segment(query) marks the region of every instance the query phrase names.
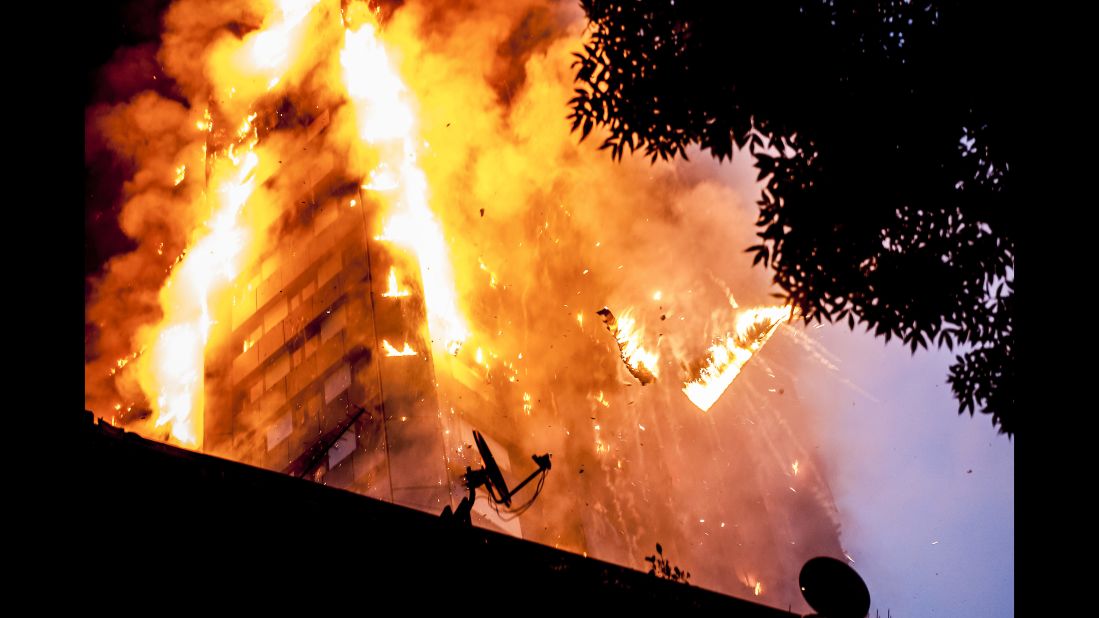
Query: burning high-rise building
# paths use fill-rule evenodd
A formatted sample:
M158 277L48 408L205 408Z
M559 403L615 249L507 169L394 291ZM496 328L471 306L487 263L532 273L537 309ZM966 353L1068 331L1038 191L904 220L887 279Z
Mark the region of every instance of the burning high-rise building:
M220 378L206 381L204 450L283 471L362 408L366 410L345 432L331 436L335 441L308 470L311 476L328 484L436 512L449 502L449 487L430 346L425 339L426 317L419 287L412 278L414 262L396 265L397 257L371 227L359 183L335 172L308 179L297 202L289 205L274 224L291 231L236 279L228 331L219 347L206 353L207 373Z
M767 306L766 276L744 275L752 230L720 169L633 161L617 165L569 136L565 105L571 90L568 63L583 33L576 7L520 2L480 3L460 11L445 3L405 2L385 19L366 3L311 0L221 3L178 0L167 11L157 60L173 83L173 98L147 93L89 114L95 132L135 166L120 224L139 246L107 264L88 302L87 319L104 336L88 344L86 407L111 421L153 437L436 513L466 495L459 476L478 463L471 430L483 432L510 482L528 475L532 453L552 452L555 463L541 498L519 519L479 498L473 521L519 536L639 569L658 541L693 572L693 583L780 604L801 602L791 574L813 554L842 555L822 468L803 445L804 417L792 380L806 337L786 324L788 309Z

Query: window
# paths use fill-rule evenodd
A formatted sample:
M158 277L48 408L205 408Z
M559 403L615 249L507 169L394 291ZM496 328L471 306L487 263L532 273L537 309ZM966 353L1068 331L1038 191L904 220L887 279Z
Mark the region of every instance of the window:
M342 257L340 253L335 253L326 261L320 267L318 273L318 279L321 285L325 284L341 270L342 266Z
M290 412L287 412L270 425L267 430L266 440L267 442L267 450L269 451L289 437L292 431L292 416Z
M265 370L265 382L268 389L272 388L274 384L287 375L289 371L289 355L285 352L283 352L276 357L274 362Z
M346 314L344 306L341 306L332 312L324 321L321 328L320 341L323 344L341 331L346 325Z
M348 363L344 363L325 380L324 387L325 403L330 402L349 387L351 383L350 366Z
M264 389L264 384L262 379L257 379L249 390L249 402L255 404L259 400L263 393Z
M260 275L263 280L269 279L278 269L280 265L280 257L277 253L272 255L263 261L261 268Z
M284 297L275 302L272 306L264 315L264 332L270 332L280 326L282 321L287 315L287 302Z

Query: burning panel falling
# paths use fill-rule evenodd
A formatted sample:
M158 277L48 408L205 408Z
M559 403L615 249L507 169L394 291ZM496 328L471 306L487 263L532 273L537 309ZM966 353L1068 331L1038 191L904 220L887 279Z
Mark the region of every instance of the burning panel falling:
M115 103L89 106L89 139L131 166L118 225L137 248L113 256L94 279L87 302L86 406L112 422L152 437L437 513L465 495L458 477L478 460L470 432L483 432L515 481L525 473L531 453L551 451L555 465L541 498L520 520L478 502L474 522L528 539L640 569L657 542L693 573L692 583L778 605L803 606L795 584L799 565L816 554L843 556L823 467L814 462L804 408L796 393L797 368L824 354L791 320L789 308L770 306L767 274L751 268L742 252L753 236L750 194L757 188L716 163L615 162L569 133L565 104L571 92L570 54L584 39L583 15L573 4L408 2L397 6L315 0L218 3L178 0L163 12L160 45L117 57L103 75L134 71L133 54L147 53L164 81Z

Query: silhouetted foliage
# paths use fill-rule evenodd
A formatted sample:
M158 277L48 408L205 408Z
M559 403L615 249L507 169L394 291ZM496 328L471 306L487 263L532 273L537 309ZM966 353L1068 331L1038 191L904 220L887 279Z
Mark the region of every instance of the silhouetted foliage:
M646 557L644 560L650 563L650 569L649 574L653 575L659 578L665 579L689 585L690 573L681 569L677 566L673 566L662 554L662 544L656 543L656 554Z
M696 144L720 160L733 156L734 144L751 152L765 186L760 201L760 243L748 249L758 262L774 268L774 281L807 320L859 322L887 340L897 337L913 350L931 345L964 346L948 377L963 412L981 409L1009 436L1014 430L1013 282L1014 230L1009 174L1018 122L1008 107L1019 85L1010 52L1019 46L1018 33L1005 25L1007 5L979 1L962 3L844 0L726 3L685 0L645 0L619 3L580 0L591 23L591 37L575 62L577 86L570 117L583 141L597 124L609 131L601 147L618 160L627 148L653 158L686 157L686 147Z

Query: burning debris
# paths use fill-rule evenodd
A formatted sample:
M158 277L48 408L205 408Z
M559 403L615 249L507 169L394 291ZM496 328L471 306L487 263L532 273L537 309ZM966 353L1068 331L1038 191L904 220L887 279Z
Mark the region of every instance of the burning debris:
M658 364L659 356L646 350L641 344L643 331L635 328L635 321L629 311L625 312L620 320L616 318L609 308L605 307L597 312L610 332L614 337L619 348L622 360L631 374L640 381L643 386L655 381L658 376Z
M741 311L737 316L732 332L728 333L711 347L707 356L697 364L697 369L685 383L682 389L692 403L704 412L710 409L737 377L743 367L767 342L781 323L791 317L792 310L785 307L764 307Z

